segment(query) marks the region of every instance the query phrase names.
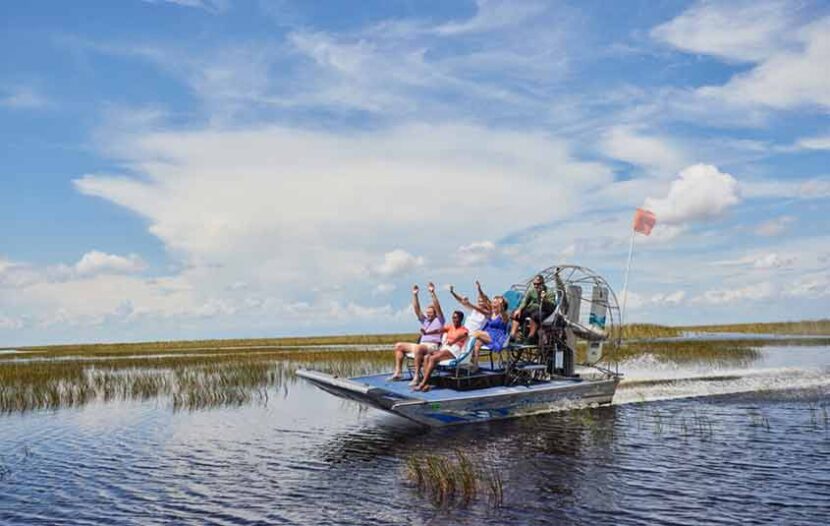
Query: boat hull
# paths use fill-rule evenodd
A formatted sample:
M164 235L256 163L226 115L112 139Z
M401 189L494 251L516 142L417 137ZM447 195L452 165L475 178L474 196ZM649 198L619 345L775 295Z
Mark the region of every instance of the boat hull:
M528 386L517 386L493 388L461 393L442 389L443 393L432 392L427 395L406 392L399 388L374 382L374 377L351 379L339 378L315 371L299 370L297 374L329 393L387 411L422 424L433 427L481 422L540 414L592 405L610 404L619 381L615 376L596 379L567 379Z

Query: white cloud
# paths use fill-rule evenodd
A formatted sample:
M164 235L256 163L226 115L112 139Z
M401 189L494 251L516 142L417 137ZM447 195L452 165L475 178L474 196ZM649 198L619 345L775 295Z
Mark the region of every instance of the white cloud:
M221 12L227 10L231 4L230 0L143 0L144 2L154 4L162 4L166 3L184 7L204 9L204 10L214 12Z
M19 318L5 316L0 313L0 330L15 330L23 328L25 324L23 320Z
M748 198L775 198L812 199L824 199L830 197L830 177L822 176L806 179L772 180L752 180L741 182L741 194Z
M396 290L396 285L389 283L378 283L374 288L372 294L376 296L386 295Z
M74 266L74 270L80 275L90 275L106 273L133 273L140 272L146 269L147 265L139 256L132 254L125 257L94 250L84 254L81 258Z
M675 225L716 218L740 202L739 187L734 177L729 174L721 172L713 165L696 164L681 171L671 185L667 196L663 198L650 197L645 200L644 207L654 212L657 218L658 224Z
M491 241L480 241L462 245L456 250L455 257L457 262L463 266L468 266L485 265L492 261L498 254L497 248L496 244Z
M758 235L768 237L778 236L786 231L797 219L793 216L783 215L763 222L756 227L755 232Z
M761 2L719 3L700 2L671 21L654 29L652 36L684 51L711 55L728 60L748 61L756 64L751 69L736 74L722 85L700 87L696 91L695 103L714 109L722 103L738 108L751 108L755 106L764 108L785 109L803 106L817 106L830 107L830 76L821 73L830 61L830 16L803 24L794 16L796 12L788 2Z
M38 109L43 108L49 105L48 99L32 87L28 86L17 86L19 87L9 88L4 90L0 90L0 93L5 92L0 98L0 106L13 109Z
M748 301L755 302L773 297L776 293L775 287L769 282L760 282L754 284L742 287L714 289L709 290L691 300L694 303L710 304L714 305L738 303Z
M830 150L830 134L800 138L796 143L796 148L807 150Z
M425 261L422 256L415 256L401 249L396 249L385 254L383 262L375 267L375 271L382 276L394 276L411 272L424 265Z
M773 55L784 43L784 33L791 23L791 6L786 2L741 1L737 2L699 2L672 20L653 29L651 36L684 51L717 56L728 60L749 61L758 61Z
M477 8L475 15L471 18L460 22L454 22L441 25L435 28L435 32L442 35L453 35L482 32L515 25L524 21L528 18L539 14L547 8L545 2L505 0L476 0Z
M677 290L669 293L661 293L645 294L633 292L628 292L626 300L626 309L639 310L651 307L674 307L683 304L688 294L682 290ZM622 296L618 299L622 303Z
M804 49L796 52L782 52L769 58L750 71L737 75L724 85L700 88L697 92L704 98L715 97L739 106L755 104L776 109L786 109L806 105L830 107L830 75L817 74L830 62L830 40L826 37L830 30L830 16L814 23L797 33L797 37Z
M347 135L280 128L233 131L212 130L188 133L153 133L141 135L115 150L132 154L127 164L137 177L117 175L88 175L74 182L84 194L99 196L138 213L150 220L150 230L184 261L195 263L220 263L291 285L309 274L340 282L345 275L357 276L374 263L379 248L387 250L406 238L408 246L422 256L445 254L482 232L501 237L512 230L567 216L571 197L609 181L611 175L603 165L573 160L565 143L546 134L510 132L460 125L414 125ZM506 222L520 200L526 206L519 219ZM445 228L469 223L471 217L477 217L472 228ZM389 273L395 270L395 256L382 272ZM557 207L550 205L549 195L559 195ZM474 192L476 199L460 198Z
M617 126L605 133L603 141L603 152L610 157L628 162L635 165L642 166L654 172L658 175L667 176L672 174L687 164L684 153L676 146L664 139L642 134L636 129L626 126Z
M814 273L800 277L796 280L784 291L785 295L798 298L818 298L830 296L830 273L824 272Z
M740 259L715 262L716 265L737 266L747 266L752 268L761 270L776 269L782 269L792 267L797 260L796 256L782 256L777 253L768 253L764 254L753 254Z

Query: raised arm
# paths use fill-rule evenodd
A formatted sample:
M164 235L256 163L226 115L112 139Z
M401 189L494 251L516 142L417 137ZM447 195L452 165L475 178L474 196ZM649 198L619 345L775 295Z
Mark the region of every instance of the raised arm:
M465 307L476 310L476 311L480 312L485 315L489 315L489 312L486 311L471 303L467 297L463 297L457 294L454 290L453 286L450 286L450 291L453 296L459 303Z
M490 299L483 290L478 280L476 280L475 284L477 289L478 299L485 302L489 304L491 303Z
M417 284L412 287L413 298L412 303L414 312L418 320L421 321L425 318L421 310L419 299L419 288Z
M430 294L432 299L432 303L435 309L437 317L442 320L442 324L445 319L440 304L438 297L435 291L435 287L433 283L429 281L428 286L428 290Z
M454 299L464 306L468 306L465 303L466 298L463 297L456 293L453 285L449 285L449 290Z

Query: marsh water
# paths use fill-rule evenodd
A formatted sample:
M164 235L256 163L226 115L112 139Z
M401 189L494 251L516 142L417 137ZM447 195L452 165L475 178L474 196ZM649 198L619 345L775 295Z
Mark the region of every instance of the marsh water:
M825 524L830 510L830 348L823 346L766 346L735 359L666 361L645 353L619 365L626 376L611 406L431 431L394 416L335 398L290 376L257 389L258 395L182 409L163 396L94 398L76 406L5 412L0 418L0 524L586 524ZM495 507L484 490L469 505L437 504L405 476L406 460L429 452L450 454L462 450L477 466L498 471L504 487L503 502ZM385 370L384 360L375 360L362 368Z

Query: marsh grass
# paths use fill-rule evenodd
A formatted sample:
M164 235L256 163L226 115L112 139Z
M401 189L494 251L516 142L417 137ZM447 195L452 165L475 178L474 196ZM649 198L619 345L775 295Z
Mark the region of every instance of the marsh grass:
M128 343L108 343L18 347L30 356L55 356L76 355L91 356L95 355L112 356L128 354L155 353L167 353L193 351L222 354L229 351L288 349L302 350L309 347L390 345L400 341L417 341L417 334L402 333L400 334L353 335L283 338L266 338L211 340L165 341Z
M222 340L223 347L210 349L188 347L192 342L173 342L179 344L160 348L140 347L147 344L49 347L34 353L0 355L0 413L6 413L80 406L93 401L166 399L174 410L186 410L252 403L266 404L282 389L295 381L294 371L301 367L322 370L341 377L350 377L381 372L391 367L390 349L373 343L385 338L392 340L405 339L400 335L366 338L373 342L364 346L336 347L345 340L334 338L281 339L282 346L269 348L258 346L238 347L223 345L229 342L251 342L251 340ZM714 365L747 365L761 356L758 347L766 345L803 345L830 344L830 337L823 340L747 340L712 341L630 342L605 357L607 365L649 354L662 363L710 363ZM334 347L311 348L295 346L299 342L323 342ZM585 346L577 347L577 363L585 360Z
M489 504L494 507L500 507L503 503L504 491L502 479L496 470L483 468L475 466L471 459L460 450L456 450L450 455L427 454L409 457L406 461L404 469L406 478L415 486L421 494L428 496L434 506L442 508L454 506L467 506L478 498L479 490L487 490Z
M376 372L388 366L389 354L367 351L293 351L289 352L251 353L239 352L207 356L185 356L172 354L159 357L140 357L102 359L98 357L88 360L81 358L72 361L0 359L0 412L7 413L80 406L95 400L147 400L160 397L168 399L174 410L240 405L252 402L267 403L270 399L269 390L279 389L296 380L293 372L300 367L324 369L336 375L353 376Z
M627 324L622 327L622 339L629 339L660 338L681 336L683 332L681 328L665 326L653 324Z
M691 326L681 327L681 331L694 332L721 332L744 333L769 334L794 335L830 335L830 319L821 319L819 320L796 321L790 322L756 323L733 324L723 325L711 325Z

